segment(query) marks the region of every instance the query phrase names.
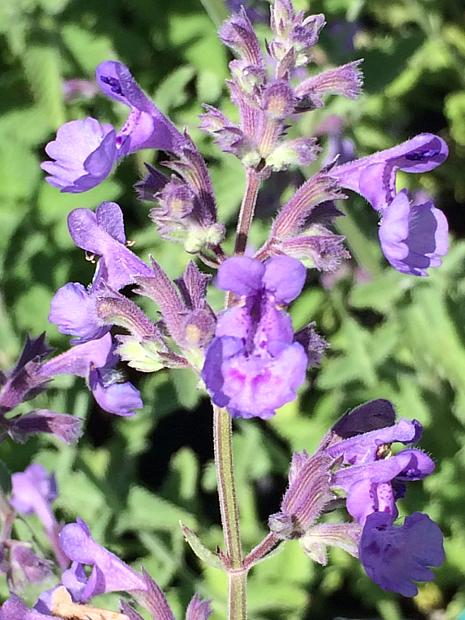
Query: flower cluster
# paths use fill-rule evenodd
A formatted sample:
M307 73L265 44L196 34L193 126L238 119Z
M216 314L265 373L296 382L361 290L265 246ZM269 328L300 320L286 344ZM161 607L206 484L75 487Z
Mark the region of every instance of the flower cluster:
M63 192L82 193L104 182L121 159L144 148L165 151L167 159L157 167L147 164L147 175L135 185L139 198L151 204L150 216L161 238L182 244L184 250L215 271L214 284L227 293L225 310L214 310L206 300L210 278L192 259L179 279L172 281L155 258L144 261L129 248L120 205L105 201L94 210L77 208L68 217L68 230L74 242L97 266L89 285L68 281L52 298L49 320L71 339L69 350L50 358L43 337L28 341L14 370L0 377L0 426L18 441L41 430L69 441L78 439L80 420L43 409L11 417L10 410L42 391L49 380L62 373L84 377L98 404L112 414L128 416L143 405L139 393L117 368L120 361L145 374L167 368L191 368L217 408L225 408L232 417L268 419L283 405L294 400L310 366L318 364L327 344L310 324L295 334L287 307L302 293L309 267L332 273L349 256L342 237L331 230L334 218L343 215L335 203L347 198L343 190L357 192L380 214L379 239L383 253L392 266L403 273L424 277L430 267L438 267L447 250L447 221L430 199L416 200L396 187L397 172L426 173L445 161L448 147L440 137L425 132L393 148L356 159L353 144L341 140L341 123L333 117L322 123L316 133L330 135L332 153L318 168L315 163L321 152L316 136L287 137L293 118L323 107L329 94L355 99L362 90L361 60L318 73L308 70L325 21L323 14L307 16L293 8L292 0L275 0L271 7L271 35L264 51L253 26L254 11L242 8L222 25L219 38L235 53L228 87L239 118L234 123L219 109L206 105L200 124L222 150L237 157L245 168L247 180L233 255L225 253L226 226L218 220L216 198L206 163L187 131L179 131L144 93L125 66L117 61L105 61L96 68L96 83L102 93L130 110L121 129L90 117L65 123L45 149L50 160L42 164L49 182ZM409 596L416 594L415 582L432 580L431 568L443 562L442 534L427 515L415 513L398 526L397 501L405 494L407 482L424 479L435 467L429 456L414 446L423 432L418 421L395 420L395 411L389 401L371 401L346 414L330 431L315 454L295 453L280 511L268 519L272 543L298 538L309 557L326 564L328 546L337 545L359 558L369 577L383 588ZM54 617L140 620L141 616L127 601L121 602L121 614L91 607L93 597L118 590L129 593L154 619L173 620L174 616L159 586L144 572L137 572L95 541L83 520L59 527L50 508L54 493L53 481L39 465L13 476L13 494L8 505L24 515L34 511L43 523L60 570L59 584L43 593L32 610L15 595L2 605L0 619L43 620ZM258 249L246 245L260 184L274 172L311 164L316 170L277 211L267 237ZM11 576L17 564L30 582L47 574L47 565L8 537L2 541L4 565ZM209 603L194 595L186 613L186 620L205 620L212 613ZM351 521L318 521L323 514L344 505ZM157 313L153 319L137 305L137 294L153 301ZM209 554L226 570L237 567L229 556ZM393 442L406 446L392 454ZM232 491L220 500L236 500Z
M41 465L32 465L23 471L12 475L11 507L21 515L36 514L43 526L55 555L55 562L42 559L35 554L29 545L3 537L2 542L2 562L0 566L9 576L10 589L15 593L21 590L24 583L39 583L52 576L53 571L62 575L58 583L41 594L32 610L15 594L3 604L0 610L0 620L40 620L59 617L72 618L98 617L103 619L132 620L142 618L127 601L121 601L121 615L88 605L97 595L112 592L122 592L132 595L154 620L174 620L174 616L160 588L145 571L139 573L93 539L87 525L81 520L62 526L57 523L51 505L58 493L54 478ZM211 613L210 603L195 594L186 611L186 620L207 620ZM86 566L91 570L87 574Z
M398 514L396 502L404 496L407 483L425 478L434 471L434 462L425 452L413 447L407 447L396 454L391 454L391 445L396 442L410 446L420 440L422 428L419 422L402 419L396 422L394 409L390 401L376 400L364 404L345 414L333 427L324 439L315 455L296 453L293 458L289 476L289 486L283 498L280 512L271 516L269 520L270 529L278 539L299 538L304 549L311 558L323 564L327 562L327 546L337 546L359 558L369 577L383 589L414 597L418 590L413 581L430 581L435 577L429 567L441 565L444 560L442 537L439 527L425 514L416 513L406 518L402 525L395 525ZM347 511L352 518L350 523L317 523L317 519L327 510L331 510L342 497Z

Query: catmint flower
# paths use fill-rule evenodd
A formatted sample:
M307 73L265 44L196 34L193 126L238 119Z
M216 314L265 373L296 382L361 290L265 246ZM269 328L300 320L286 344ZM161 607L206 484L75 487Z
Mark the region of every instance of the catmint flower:
M79 283L68 283L59 289L52 299L49 317L50 322L56 324L60 332L73 336L72 343L77 344L102 337L110 328L99 318L96 307L97 300L109 288L116 291L134 282L136 276L150 273L149 267L126 247L126 239L122 211L116 203L104 202L97 209L95 213L86 209L76 209L68 216L68 226L71 235L77 246L100 257L93 281L87 288Z
M297 389L303 384L308 361L304 348L295 341L290 317L281 309L299 295L305 280L305 268L296 260L282 256L273 258L264 263L248 257L234 257L225 261L219 268L216 284L221 289L231 291L237 298L236 303L219 317L214 338L207 350L202 376L215 404L227 408L233 417L271 417L276 409L295 398Z
M76 565L83 565L92 566L92 571L88 577L82 570L80 574L83 582L76 581L77 589L71 592L75 601L86 602L93 597L107 592L122 591L129 592L146 590L146 585L142 576L132 569L115 555L94 541L86 524L80 518L77 522L65 525L60 532L60 544L65 555L75 564L72 570L76 571Z
M58 494L54 474L49 474L45 468L38 464L32 464L25 471L12 474L12 493L10 501L12 507L19 513L25 515L34 513L40 521L49 539L57 560L62 568L67 568L68 560L64 555L58 540L59 527L52 510L51 506Z
M110 334L106 334L99 339L77 345L43 364L40 375L45 378L63 374L70 374L85 378L91 391L98 404L106 411L117 415L130 416L134 414L134 410L143 407L139 392L130 382L125 381L121 375L114 368L118 360L115 350L115 345Z
M76 523L72 523L63 527L60 534L60 541L63 551L72 562L71 568L64 572L62 576L62 586L59 590L52 594L51 601L45 603L50 609L57 600L57 592L60 598L65 587L65 593L72 601L85 604L94 597L100 594L119 591L133 594L150 613L153 618L159 618L165 620L175 620L163 593L156 582L144 571L140 573L134 570L114 554L96 542L92 537L89 529L84 521L78 519ZM129 618L139 618L138 614L127 605L122 608L129 613ZM86 565L92 567L88 575L84 569Z
M440 266L442 257L448 252L448 224L443 212L436 208L431 199L421 204L411 204L406 191L402 190L384 211L379 229L379 237L382 250L389 263L399 271L410 275L427 276L427 268Z
M368 576L384 590L396 592L408 597L415 596L418 592L418 588L412 581L430 581L434 579L434 575L429 567L436 567L441 565L445 560L441 530L426 514L416 513L406 517L403 525L399 526L393 525L389 515L383 512L375 512L368 517L360 540L360 559Z
M102 124L93 118L71 121L59 128L56 138L46 146L46 153L53 159L40 165L49 175L46 180L64 192L78 193L89 190L102 182L110 173L117 161L123 157L138 150L146 148L160 149L175 152L184 140L183 136L144 94L126 67L119 62L105 61L98 66L96 72L97 83L103 93L129 107L130 113L123 127L118 133L110 124Z
M23 442L32 435L42 432L52 434L67 443L75 443L81 434L81 421L76 417L66 414L61 414L45 409L35 409L26 414L6 417L8 413L20 404L33 398L45 389L51 377L42 375L42 370L46 358L51 352L45 342L45 335L43 334L35 339L27 338L25 345L16 366L9 372L0 375L0 428L17 442Z
M82 120L70 121L59 128L55 140L47 144L45 151L52 161L43 162L40 167L48 173L46 180L52 185L58 188L63 192L78 193L91 189L102 182L110 173L117 158L116 133L112 125L99 123L96 119L90 117Z
M395 147L331 168L331 176L336 178L342 187L353 190L365 198L381 215L379 234L382 249L388 261L401 272L419 276L427 276L427 268L439 266L448 248L448 223L442 212L435 208L431 200L421 204L411 204L406 190L396 193L396 176L398 170L415 173L422 173L432 170L444 162L448 154L447 145L441 138L432 134L423 133Z
M280 512L270 517L268 526L276 539L298 538L306 554L324 566L327 562L327 546L336 546L359 558L369 577L382 588L409 596L415 595L417 591L411 581L429 581L434 578L428 566L437 566L443 562L442 536L438 527L427 516L417 513L407 518L402 526L395 525L397 514L396 501L403 497L407 482L424 478L434 470L434 463L428 455L415 448L408 447L392 456L390 450L391 444L397 441L410 446L420 439L422 428L418 421L396 420L395 411L391 403L385 400L374 400L359 406L345 414L331 429L314 455L310 456L305 452L294 454L289 473L289 486L283 498ZM354 522L316 522L319 517L344 502L339 490L345 491L345 503L348 513L354 518ZM409 560L401 567L402 558L410 553Z
M332 483L334 487L343 489L347 494L346 504L348 512L362 525L372 512L383 511L390 514L393 520L397 517L396 501L399 496L399 490L409 481L420 480L433 472L435 466L431 458L419 449L409 447L392 456L389 449L392 443L399 442L409 445L416 443L421 438L422 428L418 421L401 420L395 424L391 416L394 412L391 404L386 401L372 401L359 407L339 421L320 448L325 454L341 461L342 466L333 475ZM344 429L347 425L355 422L363 427L364 422L369 420L370 413L379 406L382 414L381 419L387 415L391 423L366 432L362 431L343 439L339 433L347 433Z

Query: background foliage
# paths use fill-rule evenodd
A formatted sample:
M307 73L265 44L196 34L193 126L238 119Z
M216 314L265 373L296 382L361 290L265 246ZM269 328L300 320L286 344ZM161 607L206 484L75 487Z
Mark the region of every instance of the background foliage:
M329 425L347 408L374 397L392 398L402 416L418 418L426 428L423 445L438 461L438 472L421 487L412 488L405 502L406 512L424 510L441 523L446 536L448 562L412 602L380 592L363 574L357 563L342 553L334 553L326 570L312 565L294 542L270 561L257 567L250 578L251 619L406 618L456 619L465 606L464 572L465 450L465 328L463 318L465 299L465 174L465 46L464 9L460 0L300 0L299 7L326 14L328 23L315 60L321 67L364 57L365 91L358 103L334 99L325 110L301 119L299 130L309 135L331 114L341 115L360 155L385 148L422 131L437 132L450 143L450 160L433 174L402 179L408 185L431 192L450 220L454 242L444 266L424 281L399 274L384 264L376 242L376 217L362 201L352 198L343 207L348 214L339 225L355 259L334 278L314 276L293 310L296 327L314 319L332 346L320 369L313 373L298 401L284 408L270 423L238 422L235 436L244 545L252 547L263 533L268 513L276 511L284 487L290 450L314 448ZM178 276L186 259L176 247L161 243L147 217L148 208L135 200L132 185L143 170L143 157L130 157L105 184L83 195L62 195L44 182L39 167L44 145L63 121L90 115L121 124L125 110L99 96L64 100L63 81L72 78L92 79L94 66L108 57L122 59L156 102L180 126L187 125L209 161L222 217L231 223L241 197L242 171L234 159L223 155L196 129L202 101L230 110L224 85L228 56L217 40L214 20L227 15L221 0L3 0L0 4L0 270L2 282L0 301L0 369L11 365L26 333L35 335L46 329L54 347L63 348L67 342L46 322L51 294L67 280L89 282L93 270L67 236L66 215L74 207L93 207L103 200L117 200L124 208L129 234L140 257L153 253L172 276ZM146 407L132 419L124 421L103 413L93 403L81 381L64 379L40 399L40 405L86 417L86 434L77 447L65 447L48 439L33 440L20 447L4 441L0 456L14 472L34 460L56 471L60 492L56 506L63 521L79 515L91 524L95 537L138 567L142 562L169 594L169 599L178 615L195 589L214 600L215 620L221 619L226 589L220 571L201 568L182 540L178 520L195 529L212 548L221 543L211 445L211 412L188 373L167 371L138 380ZM274 177L263 192L252 240L258 244L279 198L309 170Z

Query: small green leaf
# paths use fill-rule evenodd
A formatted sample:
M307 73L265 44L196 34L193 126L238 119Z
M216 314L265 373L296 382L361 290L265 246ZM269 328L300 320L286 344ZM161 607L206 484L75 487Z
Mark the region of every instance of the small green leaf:
M186 526L180 521L180 525L184 538L198 558L208 566L222 570L224 567L223 563L220 558L206 547L203 544L193 530Z

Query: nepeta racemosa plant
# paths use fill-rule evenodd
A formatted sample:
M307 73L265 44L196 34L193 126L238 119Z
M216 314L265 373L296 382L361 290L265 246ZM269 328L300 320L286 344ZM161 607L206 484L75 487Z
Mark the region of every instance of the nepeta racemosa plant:
M104 94L128 107L128 118L120 130L91 118L65 123L45 149L51 160L42 164L49 182L64 192L81 193L103 182L122 158L142 149L158 149L168 154L160 169L147 165L147 175L135 185L140 199L153 203L150 216L163 240L179 243L193 258L178 280L171 281L154 256L146 264L127 246L122 211L116 203L104 202L94 210L76 208L68 218L69 233L77 246L98 259L91 284L67 283L57 291L51 303L50 320L72 340L70 350L46 362L43 341L28 343L25 354L1 390L5 412L56 374L69 373L85 377L98 403L111 414L132 415L141 404L139 394L115 367L121 361L146 374L166 368L190 368L212 400L216 471L225 549L213 554L188 527L182 531L199 558L227 572L229 583L228 619L246 618L246 577L253 566L289 540L298 540L309 559L326 565L328 547L338 546L359 559L369 577L382 588L411 597L418 591L415 582L433 580L432 567L440 566L444 557L441 531L428 515L416 512L399 523L397 504L411 482L421 480L434 471L434 461L416 446L423 431L417 420L397 419L391 402L372 400L347 413L328 431L315 454L297 453L292 456L288 486L278 512L269 517L269 534L247 554L242 549L232 450L232 418L271 418L281 406L295 399L310 366L317 365L327 345L312 323L295 334L287 307L301 294L308 270L333 271L349 256L342 237L331 230L332 220L341 214L334 201L347 199L344 189L360 194L380 215L379 240L384 255L394 268L409 275L426 276L428 267L438 267L447 249L447 221L431 201L417 201L396 186L397 172L424 173L441 164L448 155L444 140L426 132L390 149L340 164L337 156L304 183L278 211L261 248L251 248L248 238L260 186L276 171L315 163L320 151L315 137L287 138L287 130L297 116L322 107L328 94L356 99L362 87L361 60L319 73L305 71L324 23L324 15L307 16L295 11L290 0L276 0L271 8L271 34L265 52L244 9L223 24L219 36L237 57L231 63L230 97L238 111L238 121L230 120L218 109L206 105L200 126L211 135L219 148L242 161L246 179L232 256L223 247L227 227L218 220L214 191L204 159L186 131L179 131L144 94L124 64L110 60L97 67L97 83ZM128 593L157 620L174 618L160 587L146 573L135 571L93 539L90 527L81 520L59 528L50 507L50 479L45 471L29 468L15 480L11 505L17 511L36 511L52 539L61 573L59 584L43 593L32 611L15 595L3 605L0 618L40 620L52 617L133 620L142 618L128 602L122 601L120 614L91 606L94 595L117 591ZM48 412L35 412L22 417L1 422L13 438L45 429L60 435L67 419ZM211 614L210 604L195 595L186 612L186 620L202 620ZM205 296L210 283L227 293L223 311L211 308ZM159 313L153 320L136 304L138 294L151 299ZM40 561L32 577L30 552L20 564L31 580L42 577ZM8 575L17 561L11 550L6 558ZM25 498L24 490L37 479L35 494ZM213 279L198 266L202 263L215 272ZM338 519L326 515L339 507ZM2 544L11 549L8 537Z

